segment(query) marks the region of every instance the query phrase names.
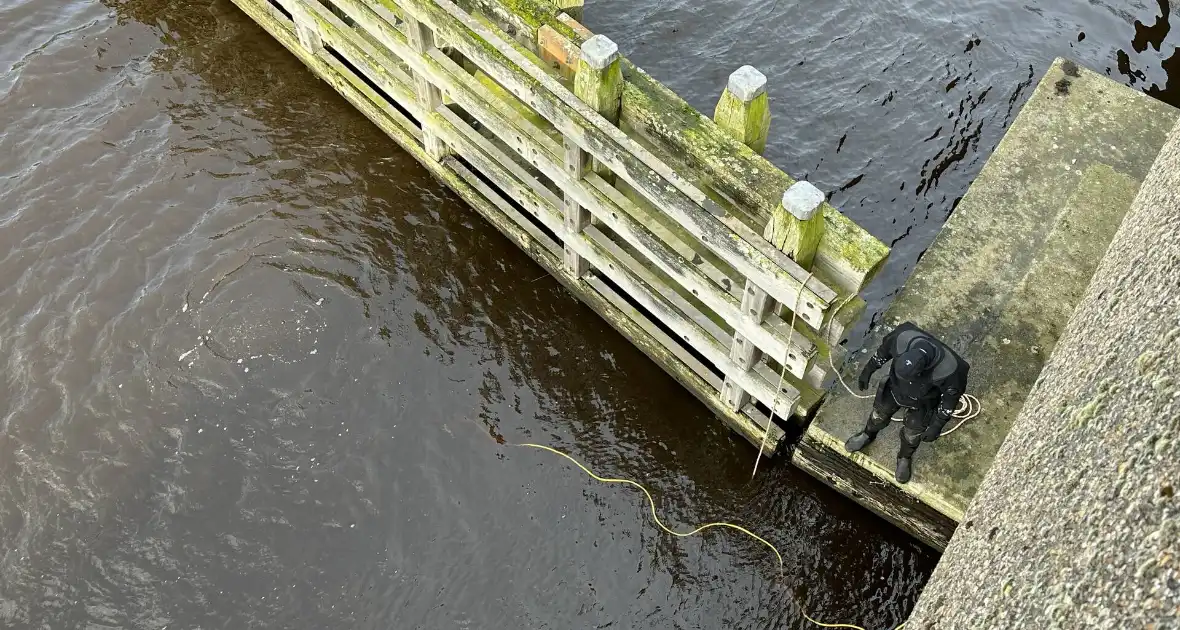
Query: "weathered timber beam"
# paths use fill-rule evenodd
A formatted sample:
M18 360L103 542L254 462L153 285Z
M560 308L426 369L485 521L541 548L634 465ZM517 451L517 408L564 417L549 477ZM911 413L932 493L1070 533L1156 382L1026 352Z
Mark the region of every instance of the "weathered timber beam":
M790 413L799 393L785 386L780 392L770 383L755 374L744 372L740 373L729 363L727 348L707 334L702 324L703 315L683 311L658 289L648 283L641 265L627 257L593 226L588 226L581 232L564 234L567 247L572 247L593 266L596 271L612 281L722 371L733 375L743 387L768 405L777 399L780 403L775 413ZM514 173L504 165L510 161L506 155L451 112L441 109L426 117L429 127L438 132L455 151L501 188L509 192L514 200L529 210L549 229L561 235L564 219L554 198L547 199L535 193L536 185L520 180L520 176L529 177L521 171ZM566 268L567 275L574 276L575 271Z
M782 339L759 324L746 321L740 314L740 306L732 296L720 290L689 261L682 258L624 213L618 211L611 201L584 181L572 179L564 171L563 160L555 162L548 158L554 154L562 155L562 148L546 146L553 142L509 108L493 108L482 98L475 80L440 51L436 50L425 56L416 54L400 32L387 30L381 36L382 44L411 65L416 71L445 89L454 101L478 119L488 129L500 137L563 189L572 194L602 222L624 238L664 271L692 290L702 301L779 362L787 364L798 378L806 373L808 360L815 352L810 340L794 331L786 331L790 336ZM387 56L360 38L346 32L341 34L377 62ZM329 11L312 9L328 30L339 31L345 27ZM359 15L354 17L362 24L366 17Z
M707 117L700 114L671 90L624 58L623 67L625 81L621 112L623 123L644 134L668 151L685 155L700 168L712 187L735 201L761 225L769 219L783 192L796 181L750 148L728 135ZM815 256L815 270L846 294L858 293L872 280L883 265L889 253L888 247L829 204L824 205L825 232ZM510 4L499 0L464 0L465 4L487 11L511 13L517 31L528 29L534 43L543 26L568 39L576 47L590 35L584 30L560 18L560 11L543 0L510 0ZM525 41L523 32L515 39Z
M586 285L564 274L561 259L551 253L546 245L533 239L528 231L498 209L454 171L428 156L414 133L418 128L403 117L377 93L362 82L353 80L347 69L333 59L312 53L301 46L291 22L264 0L231 0L243 11L396 142L475 209L484 218L646 355L695 396L731 428L755 446L763 441L763 429L743 414L731 412L719 403L715 381L698 375L661 340L663 333L653 326L644 316L599 282L592 282L601 291L587 290ZM773 427L767 439L769 444L779 445L785 436L779 428ZM447 157L442 160L453 164L453 158Z
M523 54L518 45L504 40L449 0L402 0L399 4L405 13L429 25L444 36L448 42L549 121L555 127L674 218L713 251L780 301L792 303L799 290L804 292L804 302L821 311L835 298L835 293L785 257L772 261L762 249L771 246L758 236L752 243L747 237L736 237L711 211L717 211L714 204L701 191L672 171L657 158L606 121ZM822 323L822 315L816 315L814 325Z

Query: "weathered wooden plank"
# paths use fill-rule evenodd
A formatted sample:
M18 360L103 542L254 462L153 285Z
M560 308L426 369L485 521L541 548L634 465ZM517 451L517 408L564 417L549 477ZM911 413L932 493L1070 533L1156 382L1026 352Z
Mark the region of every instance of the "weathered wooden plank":
M395 107L390 104L378 93L370 88L364 81L335 59L329 56L325 56L322 61L334 70L339 78L346 80L353 88L366 95L368 99L381 109L388 118L417 140L421 142L422 132L420 126L415 122L407 118ZM385 93L399 99L399 104L416 117L420 115L408 84L400 86L388 84L383 88ZM348 59L356 68L357 64L353 59Z
M686 371L678 372L663 368L699 399L732 430L742 436L755 447L762 444L767 417L752 405L744 409L742 413L734 413L721 405L717 392L722 381L658 328L644 315L632 307L602 280L592 276L584 279L606 302L621 314L635 327L636 332L624 335L642 351L659 364L669 355L679 358L676 367L685 366ZM766 450L763 457L774 455L785 441L785 432L776 425L770 425L770 434L765 437ZM635 339L644 340L650 339L663 345L646 345ZM602 315L618 330L619 326L609 317ZM704 388L699 383L707 383L711 389ZM646 334L642 338L639 331Z
M663 345L703 380L707 382L715 389L719 389L722 381L716 374L685 349L681 343L668 335L647 317L635 309L620 295L601 279L594 276L590 276L582 279L617 308L630 314L631 318L649 334Z
M867 470L854 463L834 446L805 434L793 450L791 457L792 463L825 484L841 493L900 528L913 534L925 543L940 551L944 550L957 525L954 521L937 510L907 494L892 484L876 477Z
M405 13L425 22L444 35L456 48L581 147L646 196L736 269L782 302L794 302L794 296L801 290L805 293L804 301L821 311L835 298L835 293L817 280L807 280L808 274L788 259L773 261L762 250L770 244L756 234L752 243L745 237L738 238L705 208L717 209L706 195L589 108L538 65L529 61L518 45L499 37L449 0L401 0L399 4ZM822 312L813 314L815 326L822 322ZM403 58L413 68L413 59Z
M347 26L371 43L377 44L381 43L382 33L387 30L395 30L408 37L408 27L406 22L395 10L360 0L331 0L338 11L349 19L344 22L350 22ZM411 76L411 71L399 60L395 60L393 67L406 76ZM304 2L308 0L287 0Z
M593 180L590 174L583 180L574 180L565 173L563 162L553 158L555 154L562 155L562 150L532 127L523 118L513 115L511 108L493 108L481 99L469 76L443 55L436 54L422 59L424 71L430 73L432 79L445 87L455 100L487 128L499 136L543 173L590 211L603 223L643 253L647 259L688 288L711 309L744 334L777 361L788 364L794 375L802 377L806 372L808 358L814 354L814 348L803 335L779 336L762 326L753 325L742 318L737 301L729 294L721 291L687 260L677 255L598 191L585 183Z
M683 312L657 288L648 284L643 277L651 278L636 261L620 256L621 251L610 243L608 238L591 225L582 232L564 234L566 248L571 247L601 274L608 278L665 325L686 340L689 345L725 373L737 372L728 359L726 348L705 331L706 318L690 306ZM426 118L430 126L470 163L527 209L534 211L539 220L556 233L561 233L564 220L558 208L534 193L533 186L519 180L503 166L508 158L452 113L444 110L433 113ZM769 404L777 397L773 385L755 374L743 371L730 375L762 402ZM777 396L781 403L775 412L789 414L798 396L798 391L786 388ZM574 276L573 271L566 268L567 274Z
M750 226L763 226L781 199L782 193L796 181L757 153L724 132L707 117L696 111L674 92L624 58L623 65L625 79L621 121L645 136L668 153L687 156L700 172L700 179L739 204L750 217ZM844 294L858 294L875 276L887 259L889 248L835 208L824 205L825 232L816 253L815 268L817 275L827 279ZM572 20L562 18L558 10L543 0L511 0L517 41L535 40L541 28L547 26L576 46L591 36L590 32ZM464 0L479 5L498 5L497 0Z
M543 26L538 32L538 55L563 77L570 81L576 75L580 54L580 48L570 40L548 26Z
M469 185L490 201L506 216L528 233L532 239L555 255L561 255L562 247L525 217L510 203L451 155L443 159L442 163L457 174Z
M637 324L644 317L632 308L621 308L580 282L563 274L561 261L540 244L452 171L428 156L415 137L391 116L392 108L378 104L384 102L377 93L362 83L358 85L342 76L343 67L331 60L318 57L301 46L289 21L267 2L254 0L232 0L236 5L320 77L329 83L346 99L461 197L519 248L540 265L646 355L695 396L733 430L756 446L763 441L763 430L745 415L732 413L720 404L715 384L697 374L647 331L650 327ZM768 442L777 446L785 435L776 427L772 427Z
M338 54L350 63L375 85L392 98L415 118L419 118L422 111L415 92L414 79L397 66L380 65L382 60L373 59L360 47L354 44L355 34L342 23L337 21L318 21L314 25L319 37Z

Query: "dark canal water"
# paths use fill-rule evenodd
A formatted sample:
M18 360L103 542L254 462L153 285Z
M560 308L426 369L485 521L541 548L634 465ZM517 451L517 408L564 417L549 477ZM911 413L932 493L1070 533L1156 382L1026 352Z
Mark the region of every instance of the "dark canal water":
M797 600L822 619L891 628L905 618L936 558L927 549L787 466L767 466L750 482L751 453L663 373L581 306L225 0L8 0L0 4L0 378L0 625L6 628L293 628L801 628ZM771 77L775 133L768 154L778 165L831 191L833 202L895 248L890 267L869 292L872 313L880 312L955 205L1050 60L1060 54L1176 102L1180 89L1166 76L1177 60L1166 9L1151 3L923 2L844 2L603 0L587 7L587 24L614 37L634 60L706 111L732 69L751 62ZM637 491L594 483L550 454L500 446L489 435L562 447L601 472L641 479L653 490L665 520L682 527L724 518L763 533L784 553L785 576L762 545L721 531L681 541L658 531Z

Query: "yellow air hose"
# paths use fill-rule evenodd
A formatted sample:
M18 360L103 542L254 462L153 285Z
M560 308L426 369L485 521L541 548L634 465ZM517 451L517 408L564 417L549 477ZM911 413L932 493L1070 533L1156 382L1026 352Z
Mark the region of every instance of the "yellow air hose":
M743 533L766 546L774 553L779 565L781 577L785 571L783 558L780 552L773 544L742 526L726 522L714 522L705 524L686 532L675 531L663 523L658 516L654 500L651 494L641 483L628 479L602 477L568 454L548 446L534 443L513 444L502 442L509 445L540 449L563 457L594 479L603 483L616 483L634 486L643 492L649 504L652 517L655 522L662 530L676 537L689 537L711 528L729 528ZM808 621L822 628L843 628L853 630L867 630L860 626L842 623L830 624L818 621L809 616L798 601L795 601L803 617ZM905 626L904 622L893 630L900 630Z
M660 520L653 497L646 487L634 480L619 478L611 478L600 476L568 454L546 445L531 443L512 444L499 437L495 437L496 443L543 450L563 457L594 479L603 483L624 484L634 486L643 492L649 504L652 517L657 526L670 535L683 538L692 536L712 528L729 528L745 534L769 548L774 554L778 562L781 576L785 571L783 557L777 548L770 542L742 526L726 522L713 522L701 525L687 532L679 532L669 527ZM966 394L961 397L959 407L952 416L959 420L958 424L941 434L946 435L956 430L969 420L978 416L982 409L981 405L975 397ZM839 628L851 630L866 630L864 627L845 623L824 623L809 616L798 601L793 599L807 621L821 628ZM847 385L834 365L831 352L829 352L829 362L839 381L851 396L864 399L873 396L857 394ZM770 423L773 419L777 400L776 396L766 430L769 434ZM764 449L766 433L759 451L759 459ZM784 364L779 386L780 390L786 369ZM796 315L793 310L791 328L794 329ZM902 630L905 625L904 621L893 630ZM754 470L756 475L757 463L756 459ZM838 311L842 304L832 311Z

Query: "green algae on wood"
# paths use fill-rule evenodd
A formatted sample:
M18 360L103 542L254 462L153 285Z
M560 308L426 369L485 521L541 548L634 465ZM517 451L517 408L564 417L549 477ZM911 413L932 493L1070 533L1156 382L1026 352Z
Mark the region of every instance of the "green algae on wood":
M719 127L740 142L760 154L765 150L767 142L771 117L765 75L747 64L731 74L728 83L715 108L714 120Z
M822 209L824 195L809 182L797 182L784 193L781 204L775 211L767 228L766 237L775 246L791 255L796 261L806 269L811 267L823 235L825 226Z
M622 123L649 138L667 152L684 155L694 164L718 191L737 202L760 227L778 206L782 193L796 181L691 107L683 99L624 58L622 64L625 81L621 109ZM888 256L889 248L835 208L825 204L823 215L825 224L824 236L816 252L815 265L817 274L834 282L842 294L857 293L875 277ZM511 11L520 27L529 29L535 48L537 31L543 26L547 26L578 44L587 36L560 19L558 8L541 0L464 0L471 6L487 11Z
M574 82L574 95L589 106L593 111L613 124L617 123L622 79L617 45L606 36L596 35L582 44L578 68ZM565 260L567 269L579 277L586 275L590 269L589 263L576 252L569 236L581 232L591 224L591 213L579 203L573 195L567 192L564 199L564 224L566 237ZM601 165L591 165L591 156L587 153L568 136L563 139L565 166L569 176L575 179L583 179L588 168L596 170L602 175L610 177L609 170Z
M555 245L545 237L520 227L519 221L505 214L506 202L494 203L485 195L490 191L462 165L449 156L439 161L430 156L419 142L419 130L362 81L351 81L351 74L341 64L317 56L302 47L293 31L268 4L251 0L233 0L235 4L294 54L316 74L328 82L352 104L468 203L481 215L648 356L716 413L732 429L754 444L763 441L763 429L743 415L732 413L719 404L714 387L704 377L697 374L665 346L669 342L656 337L662 333L641 313L630 307L608 287L598 285L596 290L564 273L561 262L553 253ZM772 453L785 435L773 426L767 442Z
M540 67L526 59L515 42L498 37L449 2L426 0L403 0L400 4L406 13L426 20L455 48L482 66L487 73L535 109L564 134L604 163L619 177L635 187L688 229L700 240L782 302L793 302L799 290L804 293L805 303L814 306L817 312L806 315L818 325L823 319L818 315L834 298L834 293L817 280L810 281L798 265L788 259L776 260L757 244L733 237L709 213L710 204L705 194L612 126L601 123L598 118L586 115L587 106L574 98ZM406 57L408 63L419 68L427 59Z
M609 122L617 125L620 113L621 95L623 81L618 47L614 42L602 35L597 35L583 43L580 52L577 72L574 79L573 91L576 96ZM605 166L595 163L595 171L613 185L615 178Z

